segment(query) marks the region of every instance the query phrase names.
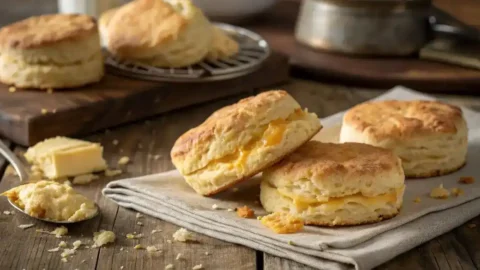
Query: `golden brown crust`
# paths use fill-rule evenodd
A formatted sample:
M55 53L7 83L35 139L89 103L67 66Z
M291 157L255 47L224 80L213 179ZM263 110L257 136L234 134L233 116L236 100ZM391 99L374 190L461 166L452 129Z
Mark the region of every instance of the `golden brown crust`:
M275 90L262 93L256 96L249 97L241 100L237 103L221 108L215 112L200 125L188 131L177 139L172 149L171 154L172 159L180 159L189 152L196 146L203 145L208 148L209 142L215 138L215 134L220 134L228 132L239 132L243 131L247 124L250 123L255 116L255 112L267 110L273 106L280 100L290 96L285 90Z
M400 208L396 208L398 209L397 213L396 213L389 215L383 215L377 219L373 220L368 220L360 222L352 222L344 221L337 223L334 224L329 222L314 222L306 220L305 219L305 224L308 225L320 226L331 227L342 227L351 226L364 225L371 224L386 220L393 218L399 214L400 210Z
M388 171L394 170L400 167L400 161L392 152L392 151L360 143L347 143L341 144L327 143L323 143L316 141L309 141L292 154L287 157L268 170L269 178L284 178L287 174L290 179L317 178L327 179L329 176L350 175L344 178L354 180L364 175L376 175Z
M433 171L420 174L406 174L406 177L412 179L418 179L434 177L439 176L446 175L459 170L466 165L466 162L459 166L452 168L444 169L440 169Z
M229 183L229 184L222 187L203 196L211 196L215 195L232 187L244 181L249 179L268 168L275 164L287 156L291 155L292 153L296 151L296 149L291 150L293 151L287 152L284 156L280 156L276 159L274 159L263 167L259 167L257 170L252 173L237 180ZM322 129L321 125L318 129L311 137L304 141L304 143L305 143L311 140L315 135L319 131Z
M74 40L78 40L91 35L97 33L97 26L94 18L86 15L70 14L53 14L31 17L26 19L6 26L0 29L0 48L30 49L49 45L64 41Z
M347 111L344 117L344 123L350 126L356 130L367 134L377 140L381 140L385 138L392 139L406 139L417 136L428 135L438 133L455 134L457 131L457 126L459 122L463 121L463 117L461 109L455 106L435 101L405 101L389 100L391 101L369 102L358 105Z
M115 53L124 56L134 55L140 48L149 48L153 46L158 46L175 39L186 25L189 22L167 2L160 0L137 0L129 3L121 7L113 13L109 23L108 22L109 49Z

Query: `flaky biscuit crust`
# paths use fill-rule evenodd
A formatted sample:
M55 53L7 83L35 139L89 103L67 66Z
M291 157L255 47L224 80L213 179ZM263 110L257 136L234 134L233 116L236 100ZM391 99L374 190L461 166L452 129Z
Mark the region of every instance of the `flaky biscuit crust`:
M53 14L31 17L26 19L6 26L0 29L0 48L29 49L47 46L64 41L76 41L89 37L93 34L97 33L97 26L95 20L91 17L86 15L72 14Z

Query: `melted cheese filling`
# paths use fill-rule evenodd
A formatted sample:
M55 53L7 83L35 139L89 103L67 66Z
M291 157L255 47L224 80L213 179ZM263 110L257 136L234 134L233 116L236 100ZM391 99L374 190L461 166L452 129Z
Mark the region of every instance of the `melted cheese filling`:
M393 192L380 195L372 197L368 197L361 194L356 194L343 197L335 198L328 198L328 200L324 202L315 201L310 198L303 197L301 196L297 196L277 188L278 193L284 197L292 201L293 203L299 211L303 211L309 208L317 208L319 207L328 212L337 210L344 209L346 205L351 204L357 204L368 207L377 208L377 206L380 206L388 204L396 205L399 200L403 199L403 194L405 189L405 185L401 186L403 187L398 188Z
M262 147L271 147L280 144L284 138L284 134L289 123L303 117L307 113L300 109L296 109L294 113L285 119L277 119L272 121L263 128L263 135L261 136L255 137L248 143L233 153L211 161L204 167L187 175L190 175L206 169L212 169L220 164L229 166L231 169L238 168L243 170L246 163L251 152Z

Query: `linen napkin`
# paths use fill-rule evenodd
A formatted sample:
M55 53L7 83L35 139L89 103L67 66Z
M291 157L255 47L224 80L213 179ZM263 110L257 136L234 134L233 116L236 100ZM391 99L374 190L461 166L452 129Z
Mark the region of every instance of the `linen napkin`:
M467 165L457 172L444 176L425 179L407 180L402 210L397 217L375 224L336 228L325 228L308 226L300 233L281 235L272 232L255 219L244 219L226 210L245 205L254 209L257 216L266 214L259 204L258 199L259 190L258 186L259 180L258 176L238 186L238 191L232 189L211 198L207 198L196 194L186 183L177 171L173 171L110 182L103 191L104 195L120 205L161 219L206 235L266 252L280 257L287 258L320 269L370 269L381 264L406 251L454 228L480 214L480 181L466 186L456 183L461 176L473 176L480 180L480 170L475 164L480 158L480 113L462 108L469 127L469 145ZM378 97L377 100L395 99L399 100L430 99L433 98L402 87L397 87ZM447 188L459 187L464 190L465 194L445 200L438 200L428 197L429 191L442 184ZM321 120L326 132L319 134L319 139L329 132L335 135L334 127L338 127L343 115L342 112ZM416 197L422 198L420 203L413 202ZM215 203L220 209L211 209Z

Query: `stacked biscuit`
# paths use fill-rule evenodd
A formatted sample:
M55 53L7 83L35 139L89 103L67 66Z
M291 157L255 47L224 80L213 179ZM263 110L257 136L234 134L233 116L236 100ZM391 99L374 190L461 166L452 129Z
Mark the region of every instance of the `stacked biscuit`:
M97 27L93 18L85 15L61 15L57 14L32 17L4 27L0 31L0 82L26 88L65 88L76 87L99 81L104 73L103 60Z
M230 57L237 53L239 49L238 43L221 30L213 26L204 15L201 10L192 4L190 0L135 0L125 5L108 11L102 14L99 22L103 43L113 55L121 59L159 67L185 67L199 62L204 59L213 60Z
M316 115L301 107L285 90L265 92L221 109L211 115L205 122L182 135L175 143L171 152L172 161L190 186L201 195L210 196L262 172L260 199L265 210L279 214L271 218L276 219L287 213L303 219L306 224L326 226L352 225L376 222L396 216L402 205L405 186L405 176L420 177L439 175L457 170L465 163L467 147L467 128L460 109L443 103L430 101L394 101L365 103L353 108L345 114L339 144L308 141L322 128Z

